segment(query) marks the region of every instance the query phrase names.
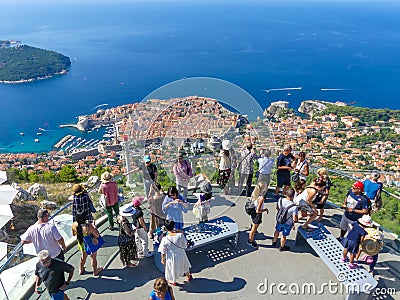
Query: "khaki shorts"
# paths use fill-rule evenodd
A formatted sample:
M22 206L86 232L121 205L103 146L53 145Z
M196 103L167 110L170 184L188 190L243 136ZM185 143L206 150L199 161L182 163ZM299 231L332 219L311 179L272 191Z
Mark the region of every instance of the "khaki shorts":
M353 221L349 219L344 215L346 214L343 214L340 222L340 226L339 226L341 230L347 230L345 231L351 230L352 226L352 224L356 223L358 221Z

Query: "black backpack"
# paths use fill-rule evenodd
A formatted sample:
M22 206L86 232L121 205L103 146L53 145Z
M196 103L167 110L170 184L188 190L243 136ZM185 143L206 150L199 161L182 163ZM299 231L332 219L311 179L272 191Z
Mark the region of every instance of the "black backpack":
M252 199L248 199L245 204L245 211L248 215L252 215L256 213L254 203Z
M282 224L286 223L286 222L290 217L287 216L288 212L291 208L295 206L295 204L292 204L287 207L283 208L282 205L282 199L284 198L280 198L279 201L279 208L276 216L276 220L277 222Z

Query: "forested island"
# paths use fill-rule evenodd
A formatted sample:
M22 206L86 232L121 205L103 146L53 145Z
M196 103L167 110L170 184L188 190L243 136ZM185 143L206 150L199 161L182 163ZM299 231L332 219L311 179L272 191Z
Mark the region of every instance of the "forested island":
M43 79L49 78L59 74L65 74L71 68L71 62L69 57L56 52L42 49L26 45L19 45L12 47L4 47L0 48L0 82L5 83L18 83Z

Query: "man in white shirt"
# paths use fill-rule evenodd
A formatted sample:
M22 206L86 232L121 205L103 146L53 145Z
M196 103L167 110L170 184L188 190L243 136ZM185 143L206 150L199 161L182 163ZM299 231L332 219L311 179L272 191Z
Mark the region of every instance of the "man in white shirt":
M277 246L277 242L280 232L282 232L282 237L280 242L280 246L279 251L286 251L290 250L290 247L285 245L286 241L286 237L289 235L294 223L293 215L297 215L298 211L298 207L293 203L295 192L293 188L289 188L286 192L286 198L280 198L277 203L278 212L280 212L280 209L283 209L284 214L282 222L277 221L277 222L274 234L273 242L273 246Z
M66 246L63 238L54 224L48 223L49 215L48 211L45 209L40 209L37 214L38 222L30 226L25 233L21 235L21 240L23 244L33 243L36 253L38 253L43 250L48 250L50 254L51 258L56 258L64 260L64 253L66 249Z
M261 156L258 160L259 170L258 169L259 174L257 183L258 182L264 181L266 183L267 187L267 192L270 183L271 177L271 173L274 163L274 158L270 158L271 154L271 152L268 148L267 150L262 150L261 152Z

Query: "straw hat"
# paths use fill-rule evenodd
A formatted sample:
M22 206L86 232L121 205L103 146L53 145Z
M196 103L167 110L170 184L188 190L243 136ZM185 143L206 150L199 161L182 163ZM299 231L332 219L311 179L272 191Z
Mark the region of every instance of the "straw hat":
M119 208L119 215L125 217L133 216L136 212L136 210L133 206L133 205L128 203Z
M374 228L366 228L367 233L368 233L363 242L359 243L362 250L363 251L367 254L373 256L371 255L375 255L378 253L383 249L384 243L384 238L383 233L382 233L378 230Z
M79 195L83 193L84 191L85 193L85 188L80 184L74 184L72 188L73 194L74 195Z
M106 183L112 180L113 177L111 173L107 171L103 172L105 173L102 173L101 177L101 181L104 183Z

